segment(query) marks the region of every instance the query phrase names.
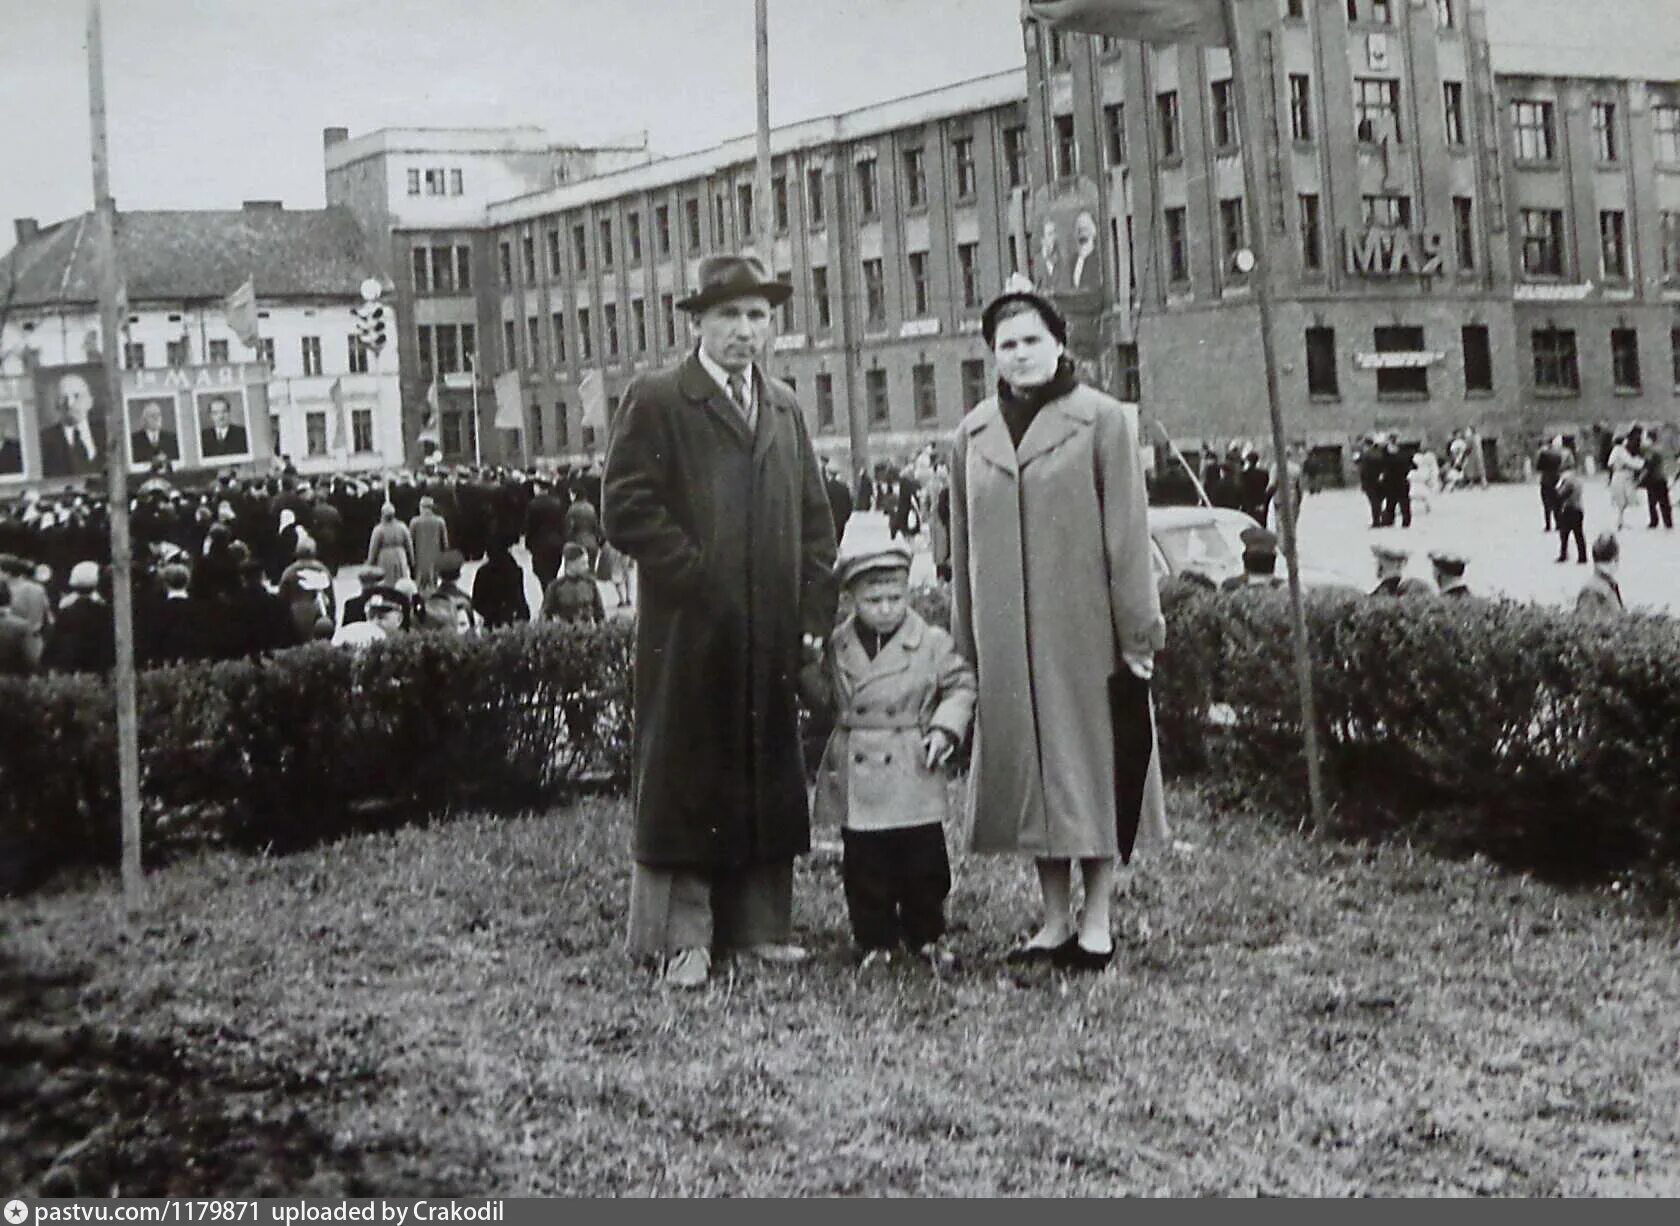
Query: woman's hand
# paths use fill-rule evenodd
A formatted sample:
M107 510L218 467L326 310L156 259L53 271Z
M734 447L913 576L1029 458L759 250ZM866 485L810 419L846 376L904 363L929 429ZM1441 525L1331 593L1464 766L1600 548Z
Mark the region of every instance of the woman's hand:
M929 731L924 738L925 763L929 770L937 769L950 761L957 747L956 738L945 728L934 728Z
M1128 669L1139 679L1147 681L1151 679L1153 674L1153 652L1131 652L1122 652L1123 660Z

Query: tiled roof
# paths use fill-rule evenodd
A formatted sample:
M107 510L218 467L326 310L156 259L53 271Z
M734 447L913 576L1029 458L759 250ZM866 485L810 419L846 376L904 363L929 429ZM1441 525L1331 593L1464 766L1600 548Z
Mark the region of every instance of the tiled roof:
M377 271L366 237L348 208L288 211L271 205L219 211L137 211L118 215L118 243L130 301L210 299L226 295L251 276L259 299L356 296L360 283ZM5 298L15 271L18 286L12 304L20 308L97 302L99 270L94 255L96 229L90 213L43 228L0 259L0 301Z

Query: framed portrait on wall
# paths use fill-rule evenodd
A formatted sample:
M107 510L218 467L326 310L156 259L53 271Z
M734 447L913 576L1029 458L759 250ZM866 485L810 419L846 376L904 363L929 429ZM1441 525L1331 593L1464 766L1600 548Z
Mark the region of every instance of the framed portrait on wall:
M195 428L198 433L200 459L206 463L248 460L252 457L246 393L238 388L197 392L194 397Z

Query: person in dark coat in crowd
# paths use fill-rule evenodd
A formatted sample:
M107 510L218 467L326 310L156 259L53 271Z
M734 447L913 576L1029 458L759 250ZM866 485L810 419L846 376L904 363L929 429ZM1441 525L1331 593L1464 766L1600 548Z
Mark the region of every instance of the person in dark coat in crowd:
M115 652L114 624L111 607L99 594L100 569L96 562L84 561L73 565L68 576L68 593L58 609L53 633L46 647L44 662L49 671L107 673L114 666Z
M1535 469L1537 474L1544 519L1544 532L1549 535L1553 530L1556 511L1556 491L1563 464L1563 454L1559 439L1551 439L1543 443L1536 456Z
M1250 448L1244 456L1243 465L1237 476L1239 508L1263 527L1267 524L1271 497L1271 473L1260 465L1260 452Z
M1390 597L1433 594L1434 589L1424 580L1404 575L1404 568L1410 556L1407 551L1383 544L1371 546L1377 569L1377 584L1369 594L1373 596Z
M473 606L488 629L530 621L531 613L525 587L525 573L510 551L513 541L503 532L492 542L486 559L475 575L472 594Z
M1441 551L1429 554L1436 584L1442 598L1463 599L1473 596L1464 577L1468 559L1456 553Z
M601 546L600 522L596 506L580 493L567 510L565 524L566 540L568 544L577 544L583 548L592 568L594 568Z
M222 653L230 658L248 658L292 646L295 636L294 626L286 600L266 587L262 563L247 554L238 561L240 587L230 604L229 629L223 640Z
M0 676L27 676L37 671L41 663L43 643L24 619L13 612L10 587L0 581Z
M1575 543L1578 564L1586 564L1586 547L1584 535L1584 513L1582 480L1571 458L1566 457L1559 478L1554 516L1559 538L1559 554L1556 561L1560 563L1567 562L1570 541Z
M1383 507L1382 476L1384 465L1383 449L1374 437L1368 436L1359 451L1355 461L1360 487L1369 505L1370 513L1370 527L1375 528L1383 526Z
M560 572L561 551L566 539L567 507L546 483L541 483L526 510L524 529L525 542L532 559L532 570L544 591Z
M310 511L318 558L330 571L334 572L344 563L343 544L343 516L330 500L326 491L321 491L316 496Z
M791 942L792 860L809 850L809 814L799 732L797 681L803 639L828 637L837 606L832 577L836 546L827 496L802 413L791 390L761 369L774 309L792 293L751 256L713 255L701 260L698 291L679 304L692 318L699 345L680 365L638 379L627 389L610 438L602 504L607 540L637 563L640 577L635 665L633 780L635 811L629 945L634 955L663 960L667 984L696 988L708 980L713 950L741 949L772 962L803 962L807 953Z
M845 525L853 512L853 498L851 490L832 465L825 460L823 464L824 481L837 538L843 534Z
M589 564L587 552L579 542L568 542L563 549L563 573L545 590L541 610L541 620L546 621L580 621L599 623L605 619L604 603Z
M1660 520L1663 528L1671 531L1673 527L1673 514L1665 454L1660 449L1657 431L1653 428L1646 433L1643 451L1644 466L1641 472L1641 480L1647 493L1650 528L1657 529Z
M203 607L189 596L190 569L182 563L169 563L162 568L158 576L162 586L162 595L137 607L136 646L137 663L144 668L202 659L206 654L206 626Z
M1381 501L1380 526L1392 526L1398 517L1401 527L1410 528L1412 521L1409 474L1411 466L1411 456L1401 447L1396 435L1390 434L1383 446L1378 469L1378 479Z
M349 625L366 619L366 608L370 595L383 580L383 573L378 567L362 566L355 572L360 588L358 594L347 599L343 607L341 624Z
M234 540L231 533L224 524L212 524L206 536L203 548L193 571L189 592L192 598L202 603L210 603L227 600L237 591L239 584L238 565L230 552Z
M1625 612L1625 603L1617 578L1620 552L1619 541L1613 533L1598 534L1592 545L1593 570L1579 592L1574 608L1577 615L1592 620L1613 620Z

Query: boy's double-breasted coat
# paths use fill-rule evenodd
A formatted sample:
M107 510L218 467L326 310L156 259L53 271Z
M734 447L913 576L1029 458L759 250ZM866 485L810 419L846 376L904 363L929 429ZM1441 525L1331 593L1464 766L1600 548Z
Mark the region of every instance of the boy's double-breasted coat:
M797 692L802 633L826 636L833 626L835 541L827 495L806 428L790 388L760 376L756 433L693 354L680 366L640 378L629 387L612 430L603 484L603 527L609 543L638 562L640 581L634 684L634 858L647 866L700 870L787 860L809 849L809 816L798 724Z
M1120 651L1154 652L1164 644L1165 628L1151 566L1145 481L1138 448L1136 411L1089 387L1078 387L1039 409L1016 449L995 396L975 407L956 430L952 468L953 632L959 649L976 664L980 689L970 802L973 812L972 847L978 852L1017 852L1047 858L1112 857L1118 853L1114 734L1107 679L1123 665ZM1165 837L1166 825L1158 752L1150 753L1137 845Z

